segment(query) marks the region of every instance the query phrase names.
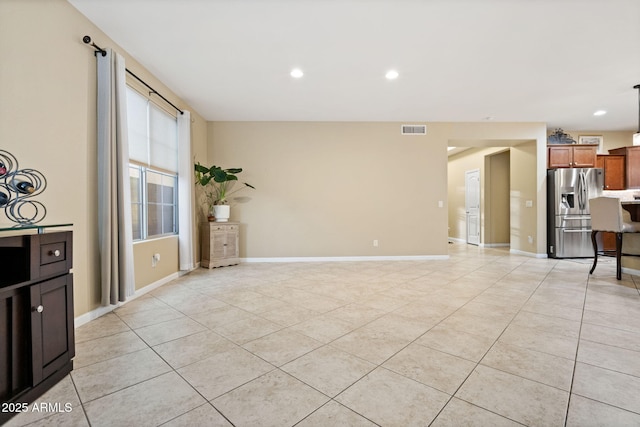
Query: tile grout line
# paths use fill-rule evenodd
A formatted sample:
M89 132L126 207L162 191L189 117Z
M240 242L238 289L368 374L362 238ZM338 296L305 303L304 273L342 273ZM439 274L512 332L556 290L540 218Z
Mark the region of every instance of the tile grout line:
M567 427L569 412L571 404L571 397L573 393L573 387L575 379L575 375L578 361L578 356L579 352L582 333L582 329L584 320L584 315L586 304L587 295L589 290L589 286L591 279L591 273L588 273L586 282L585 291L583 299L581 315L580 322L580 326L578 334L578 340L575 353L574 359L574 363L569 390L569 394L565 413L564 422L564 427Z
M517 311L509 322L495 340L493 344L487 349L479 360L475 362L475 366L469 373L452 394L450 398L444 406L440 410L436 416L429 425L433 423L449 404L451 401L466 382L474 371L475 371L482 361L495 345L515 318L522 310L522 308L544 281L555 267L555 264L554 267L548 271L543 279L538 284L535 289L519 310ZM486 408L479 406L458 397L457 398L466 402L476 407L479 407L506 419L521 424L517 421L500 414L494 412ZM516 267L509 272L512 272L519 267ZM472 301L475 297L465 304L465 305ZM507 273L501 277L507 276ZM494 284L499 280L498 278ZM489 290L493 285L488 288ZM459 308L465 307L463 306Z
M333 397L329 396L328 395L329 401L314 410L304 418L296 423L300 422L308 417L312 414L324 407L329 402L333 401L343 406L342 404L333 398L336 397L346 390L352 387L352 386L374 370L380 368L389 369L382 366L382 365L402 351L415 342L434 328L452 315L457 312L475 299L479 295L481 295L484 291L471 299L434 325L433 325L427 330L404 346L399 350L390 356L379 364L374 364L375 366L372 370L363 375L360 379L356 380L343 390ZM567 423L567 419L573 384L577 362L577 358L581 335L583 323L584 315L586 307L586 300L588 292L589 286L589 278L588 276L584 292L581 317L580 322L580 327L578 335L578 345L576 348L576 352L574 356L574 364L573 371L571 379L571 384L569 392L569 400L567 404L567 408L565 414L565 426ZM535 289L531 293L527 299L520 307L516 313L514 314L500 334L489 348L480 359L479 361L475 363L475 367L479 366L488 353L493 349L500 338L518 315L524 311L523 308L526 304L540 287L545 279L542 279L538 284ZM318 390L316 389L305 382L298 379L287 372L282 370L281 368L267 361L257 354L251 351L246 349L241 345L234 342L223 336L220 336L224 339L233 342L235 346L239 347L257 357L271 364L275 368L268 372L259 376L266 375L271 372L278 370L286 375L290 376L312 388L315 390ZM140 337L135 330L132 329L127 323L123 321L126 326L144 342L146 347L151 349L157 355L175 372L185 381L193 388L189 382L176 371L178 370L172 367L161 355L157 353L155 349ZM461 384L451 396L445 405L440 410L435 416L434 421L451 401L455 395L462 386L467 380L473 371L463 380ZM395 309L372 319L368 322L361 325L347 333L341 336L347 335L347 334L360 329L373 322L381 317L391 313L395 312ZM517 266L512 268L509 272L504 273L500 278L496 279L493 283L489 288L485 289L485 291L494 287L496 283L507 275L526 263L521 263ZM395 288L399 286L403 286L420 277L428 276L428 274L423 274L423 275L409 279L404 279L403 283L397 283L391 288ZM474 271L476 271L488 265L494 264L500 262L500 258L495 258L490 263L486 263L481 266L476 267ZM268 336L273 334L279 331L285 330L289 328L294 325L287 326L280 324L282 328L264 336ZM210 405L219 413L224 417L216 407L196 390L194 389L198 394L204 398L206 402ZM335 341L337 338L329 342L322 342L322 344L319 348L330 346L331 342ZM312 352L318 348L307 351L305 354L299 356L292 360L296 360L301 357ZM223 395L245 385L251 381L247 381L247 382L237 387L222 394ZM153 297L158 299L165 304L175 309L172 305L159 298L155 296ZM556 267L554 264L554 267L546 273L545 278L549 276ZM357 301L349 301L344 305L338 308L340 308L350 304L357 303ZM84 411L85 417L89 421L87 416L86 411L82 402L80 403ZM76 395L78 393L77 388L75 383L72 379ZM212 331L219 335L216 331L207 327L203 325L208 331ZM362 414L360 414L352 409L344 406L349 410L358 414L364 417ZM634 279L634 284L636 288L640 294L640 290ZM261 318L263 318L261 314L250 313ZM188 318L192 317L188 315L179 310L178 310ZM200 332L204 332L205 331L200 331L195 333L186 335L189 336L194 335ZM185 337L180 337L168 341L178 340ZM401 269L403 271L408 270L411 268L409 267ZM465 273L467 274L460 276L460 278L470 274L470 272ZM191 319L199 324L202 324L195 319ZM173 418L174 419L185 414L181 414ZM122 320L116 313L116 317L122 321ZM420 384L424 384L419 381L413 380ZM317 295L323 296L327 296L320 293ZM437 272L443 269L439 269L433 271ZM361 358L360 356L353 355L354 357ZM306 289L302 286L300 286L302 290ZM233 304L224 303L228 305L233 306ZM497 414L502 417L507 418L502 415ZM168 420L163 422L164 423L172 420ZM317 279L321 282L322 282L322 279ZM263 337L255 338L257 339L264 338ZM384 292L385 291L380 291L376 293ZM334 280L330 278L326 280ZM493 411L488 411L495 414ZM231 421L227 419L228 423ZM127 386L122 389L128 388ZM393 272L388 274L394 274ZM323 392L317 391L323 394ZM329 312L333 311L331 309ZM288 363L292 361L286 362ZM403 376L405 375L399 374ZM188 411L184 413L188 413Z

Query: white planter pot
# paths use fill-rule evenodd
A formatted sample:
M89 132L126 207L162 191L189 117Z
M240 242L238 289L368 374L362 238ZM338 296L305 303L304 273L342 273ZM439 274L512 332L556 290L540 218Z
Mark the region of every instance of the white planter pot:
M213 209L214 209L215 222L228 222L230 215L230 206L228 205L214 205Z

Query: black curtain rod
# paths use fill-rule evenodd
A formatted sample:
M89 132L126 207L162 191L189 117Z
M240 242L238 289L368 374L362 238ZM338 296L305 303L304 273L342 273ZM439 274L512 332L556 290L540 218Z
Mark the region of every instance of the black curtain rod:
M130 69L125 68L126 71L137 80L149 89L152 93L157 95L181 114L184 114L184 112L170 101L149 85L135 74L129 70ZM103 57L107 55L107 51L101 48L91 41L91 37L86 34L83 38L83 42L86 44L90 44L95 50L96 55L99 51Z

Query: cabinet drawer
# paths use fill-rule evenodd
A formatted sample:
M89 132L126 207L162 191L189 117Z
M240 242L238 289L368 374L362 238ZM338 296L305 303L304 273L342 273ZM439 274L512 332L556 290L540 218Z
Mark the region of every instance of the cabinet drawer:
M32 279L64 273L71 269L72 265L72 245L70 232L60 232L62 233L43 234L32 237L32 251L36 258L32 260L32 266L35 270L32 275Z
M212 231L229 231L238 230L237 225L212 225L211 228Z
M66 253L66 247L65 242L58 242L56 243L46 244L42 244L40 248L40 265L45 265L50 264L55 262L66 261L67 256Z

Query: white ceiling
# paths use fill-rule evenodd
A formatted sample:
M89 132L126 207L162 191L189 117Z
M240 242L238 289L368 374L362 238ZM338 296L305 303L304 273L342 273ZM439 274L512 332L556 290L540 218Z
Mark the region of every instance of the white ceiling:
M549 127L576 130L635 130L638 126L638 91L632 87L640 82L640 0L108 0L68 0L207 120L306 121L393 121L416 122L445 121L546 122ZM300 67L306 75L297 81L288 75L293 67ZM401 75L396 81L385 80L384 73L395 68ZM592 113L601 108L609 113L595 118ZM95 43L105 48L104 41L94 38Z

